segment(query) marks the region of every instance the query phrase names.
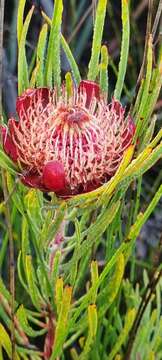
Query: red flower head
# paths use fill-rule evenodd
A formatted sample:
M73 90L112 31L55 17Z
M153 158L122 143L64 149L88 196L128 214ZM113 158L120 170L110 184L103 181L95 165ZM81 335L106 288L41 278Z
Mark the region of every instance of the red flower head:
M17 99L17 105L16 105L19 121L10 118L8 125L8 130L3 127L3 143L5 152L20 166L22 173L22 179L23 183L29 186L38 188L43 191L52 191L61 196L65 196L93 190L109 179L116 171L122 159L124 151L131 143L135 128L134 124L130 116L125 117L125 110L119 102L113 99L111 103L107 105L100 95L100 91L99 87L96 83L88 81L82 81L78 90L73 89L73 94L69 99L63 86L62 93L58 98L56 91L46 88L30 89Z

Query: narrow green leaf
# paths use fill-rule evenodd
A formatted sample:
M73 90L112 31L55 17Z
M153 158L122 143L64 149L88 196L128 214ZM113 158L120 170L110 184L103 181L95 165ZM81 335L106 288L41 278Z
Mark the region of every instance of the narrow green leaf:
M102 92L104 95L105 99L107 99L108 93L108 50L106 46L104 44L101 48L101 55L100 72L100 85Z
M124 175L123 177L123 182L122 182L121 180L120 188L123 184L123 183L124 182L130 180L131 182L133 178L134 179L140 176L141 176L147 171L161 158L162 154L162 144L159 144L152 152L151 150L149 154L148 152L148 156L142 161L137 162L133 164L133 161L132 164L133 166L128 167L128 171L126 170ZM129 172L129 177L128 175Z
M39 223L41 226L41 220L42 220L40 208L43 206L43 196L41 192L41 196L40 198L38 190L34 189L30 189L27 193L24 198L24 203L27 210L29 210L31 216L34 222L34 219L38 225Z
M94 287L95 291L94 289L94 293L92 297L92 303L95 303L96 302L97 294L96 286L98 279L99 276L98 271L98 265L97 261L92 261L91 266L91 275L92 287Z
M102 317L111 305L116 297L119 291L123 277L124 273L125 263L123 254L121 252L118 257L116 262L115 267L114 273L107 287L101 292L100 293L98 297L98 302L101 303L103 298L105 300L105 298L107 299L104 303L103 305L100 305L98 315L99 318Z
M152 336L155 330L156 313L156 309L154 309L151 314L151 303L153 299L151 299L148 304L143 315L143 320L138 330L137 335L135 339L131 353L131 355L133 359L135 358L137 353L139 352L144 359L146 354L146 359L150 360L149 353L152 348L152 346L151 342Z
M73 289L74 293L74 294L80 289L80 285L84 282L84 279L85 275L84 275L87 269L89 264L89 260L91 256L91 249L87 251L86 255L81 258L79 263L79 259L76 259L79 264L78 263L78 268L77 275L75 280L74 291Z
M5 360L3 358L2 347L0 344L0 360Z
M104 24L106 13L107 0L99 0L98 3L96 14L96 18L95 22L93 38L92 50L91 57L89 65L88 78L90 80L95 81L98 74L99 68L99 58L100 54L102 37L103 33Z
M17 264L18 276L21 284L26 291L28 293L29 293L28 286L26 284L26 278L24 272L24 268L25 264L22 259L22 253L23 252L19 251L18 259L17 260Z
M135 136L135 139L136 141L139 136L142 128L143 128L143 124L145 112L144 110L145 110L146 103L148 99L150 83L151 79L152 71L153 53L152 48L152 35L150 35L148 43L147 62L146 78L143 84L143 91L140 106L136 116L137 122L137 124Z
M57 309L57 313L59 314L61 307L63 296L63 280L62 278L58 278L56 282L55 289L55 300Z
M109 208L104 209L98 217L95 223L88 228L90 229L85 230L81 235L83 240L84 239L86 235L86 241L83 242L80 248L76 254L76 261L77 261L84 256L86 256L89 251L97 240L102 237L102 235L105 231L109 224L112 222L118 211L120 206L120 201L116 201L118 202L114 203L110 206L107 207ZM66 269L67 265L67 263L64 268ZM69 268L69 264L68 265L68 270ZM71 265L71 261L69 262Z
M34 48L32 54L31 59L29 63L28 69L29 79L30 79L34 70L35 65L36 61L36 58L37 48Z
M17 21L17 31L18 45L20 45L20 41L22 33L23 25L24 10L25 8L26 0L19 0L18 6Z
M20 191L18 191L18 190L15 186L15 181L10 173L8 171L7 176L7 182L9 193L9 197L10 195L16 207L21 214L24 215L24 208L23 199L22 199Z
M64 51L68 61L71 68L72 73L75 81L78 86L81 80L81 78L78 66L76 63L75 59L71 51L69 46L68 46L67 42L63 36L62 34L61 39L61 41L62 47Z
M162 136L162 129L160 129L156 136L154 138L149 145L152 149L156 147L156 146L159 142L160 140L161 142Z
M93 339L96 335L97 331L97 322L98 324L97 317L97 312L96 305L94 304L90 305L89 304L88 311L88 319L89 327L90 335Z
M121 52L119 66L118 77L115 89L114 96L117 100L120 100L121 94L123 87L125 77L127 66L128 56L129 50L130 30L129 11L129 1L127 0L122 0L122 24L123 30L122 39Z
M56 284L56 280L58 276L59 272L59 266L61 255L61 251L59 250L57 252L56 250L56 254L55 252L53 263L52 266L51 277L50 275L51 279L51 283L53 288L55 289Z
M18 175L18 169L14 163L12 161L5 153L1 148L0 151L0 166L4 169L8 171L13 175Z
M29 227L28 222L26 218L26 217L23 216L22 219L22 243L21 241L22 245L22 253L23 263L25 264L26 255L29 255L30 253L29 236Z
M12 360L12 346L10 338L7 332L3 326L4 325L0 324L0 343L1 347L5 350L10 360L11 358ZM18 354L17 353L16 351L15 356L15 360L20 360L20 358Z
M131 228L128 237L129 239L133 239L137 238L142 227L148 219L151 214L154 210L159 201L162 196L162 186L161 184L158 190L154 196L152 200L144 213L141 213L139 214L135 223Z
M17 346L19 353L21 356L21 360L23 356L24 360L29 360L29 358L33 360L42 360L42 352L36 350L28 347L26 348L27 347L23 347Z
M30 326L28 321L27 312L23 305L20 305L16 313L16 316L23 330L26 334L26 335L34 338L35 337L40 336L47 332L47 330L46 328L39 330L33 330L31 326Z
M75 248L71 262L70 273L69 277L70 279L70 285L74 286L75 282L77 276L78 264L77 256L76 256L80 248L81 240L81 233L80 224L78 220L76 218L75 222L76 236L76 243Z
M144 112L144 120L142 129L144 133L145 128L146 130L147 124L148 122L154 109L159 96L162 85L162 54L157 68L153 70L151 82L149 91L149 95L146 102Z
M150 84L152 72L153 55L153 51L152 46L153 46L152 41L152 36L151 33L149 39L148 44L147 61L146 78L145 78L143 91L140 108L139 109L139 117L142 117L143 115L144 108L146 103L149 91Z
M38 287L36 283L36 278L34 270L32 263L32 257L28 255L26 257L25 270L26 268L26 276L29 290L30 296L34 306L40 311L42 306L43 306L44 302L40 294Z
M87 306L91 301L91 297L95 289L99 288L105 279L108 274L116 263L118 258L120 254L125 252L127 248L131 246L130 243L125 243L123 242L117 250L110 260L106 265L104 269L100 275L96 284L93 288L91 287L88 293L85 295L77 302L79 306L77 308L74 314L72 320L71 318L68 324L68 328L67 331L72 328L82 312Z
M61 44L66 56L70 66L74 79L77 85L80 83L81 79L80 73L74 57L67 42L62 34L61 35ZM52 22L50 18L42 11L42 15L50 27L52 23Z
M67 97L70 98L72 96L73 92L73 83L72 79L71 74L69 71L68 74L67 72L65 76L66 84L66 89Z
M140 84L139 89L137 94L135 103L133 108L132 115L133 119L135 119L135 116L137 112L139 109L139 107L140 105L143 92L144 84L144 79L142 79Z
M48 302L50 297L51 297L51 293L49 287L47 283L47 279L45 278L44 273L43 266L45 266L41 264L37 266L36 273L38 281L38 284L39 290L46 302Z
M142 143L138 150L139 153L147 147L152 139L154 133L157 117L156 115L153 115L151 122L144 135Z
M39 67L37 73L36 79L36 83L38 87L43 87L44 85L44 70L45 54L47 38L48 27L47 24L44 24L41 30L39 37L37 49L37 64L39 64Z
M53 214L51 210L48 210L46 213L42 228L40 230L40 237L39 235L40 240L39 243L41 244L42 248L46 247L46 244L48 247L47 241L48 243L48 233L49 235L48 229L53 219Z
M135 309L129 309L126 315L125 319L125 323L124 327L119 336L116 343L115 344L113 348L107 358L107 360L113 360L115 356L118 352L120 349L122 345L126 340L129 333L132 327L135 317L136 313Z
M120 202L118 200L118 202L111 204L113 205L109 207L104 210L103 211L98 218L94 224L95 225L90 226L90 227L87 231L87 238L85 242L83 244L81 249L82 257L84 253L85 255L87 251L99 237L100 239L102 235L110 223L111 223L118 211L120 206ZM79 255L78 253L77 257Z
M104 200L104 196L107 195L107 196L112 194L112 193L115 189L120 180L121 180L124 173L132 158L134 151L134 146L132 145L130 145L128 149L125 152L121 163L115 175L110 181L105 188L105 189L102 195L101 202L103 198Z
M47 240L48 244L54 239L63 221L65 216L65 212L67 207L67 204L63 201L60 206L56 212L55 218L51 222L49 225L48 232L48 236Z
M20 96L22 92L29 87L29 83L28 66L26 58L26 53L25 48L26 38L30 22L33 14L34 8L34 6L32 6L32 7L28 14L24 23L22 31L21 36L19 47L18 60L18 92Z
M70 349L70 353L72 360L79 360L79 357L75 348L71 348L73 349Z
M38 241L37 239L39 239L39 234L42 226L43 220L41 214L41 209L42 203L39 198L39 193L43 196L39 191L35 189L32 189L28 191L24 198L24 205L26 209L27 217L28 221L35 236L36 236L36 241ZM42 250L44 249L40 248L41 251L44 251Z
M3 294L3 296L7 302L11 303L11 295L9 291L7 289L1 277L0 278L0 291L1 297ZM15 302L15 307L17 307L17 305L18 305L16 301Z
M98 319L96 305L94 304L88 306L88 322L89 330L87 339L84 346L83 351L80 355L79 358L79 360L84 360L88 359L88 355L91 349L95 339L97 330Z
M40 64L38 61L32 72L29 84L30 88L35 88L36 84L37 75L39 70Z
M54 80L54 84L57 88L58 92L60 91L61 79L61 74L60 53L60 48L61 28L62 16L63 8L63 4L62 0L56 0L54 6L54 11L51 26L51 28L49 40L47 53L46 72L46 85L52 87L53 87L53 83L52 79Z
M138 157L131 162L129 166L125 170L124 175L127 176L131 175L133 172L134 171L140 168L140 165L143 164L146 159L148 159L149 155L152 153L152 149L150 145L144 149L142 153L140 153Z
M57 323L56 328L55 334L55 338L52 355L51 354L50 360L53 360L57 358L61 353L62 348L65 340L67 328L68 317L70 309L71 300L72 294L72 288L67 286L68 287L65 287L63 294L62 302L61 306Z
M149 354L149 360L156 360L156 357L154 356L156 356L154 352L152 350Z

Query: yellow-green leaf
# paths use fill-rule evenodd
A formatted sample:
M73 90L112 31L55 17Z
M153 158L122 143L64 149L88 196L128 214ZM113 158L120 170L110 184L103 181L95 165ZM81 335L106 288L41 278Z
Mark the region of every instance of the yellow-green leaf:
M10 338L7 332L3 326L4 325L0 324L0 343L1 347L5 350L10 360L11 358L12 360L12 346ZM17 352L15 354L15 360L20 360L20 358Z
M62 301L60 310L57 323L56 326L55 338L52 355L51 354L50 360L53 360L57 358L57 356L59 356L62 350L63 345L66 337L67 331L67 325L70 308L71 302L72 292L72 288L68 286L66 286L63 293Z

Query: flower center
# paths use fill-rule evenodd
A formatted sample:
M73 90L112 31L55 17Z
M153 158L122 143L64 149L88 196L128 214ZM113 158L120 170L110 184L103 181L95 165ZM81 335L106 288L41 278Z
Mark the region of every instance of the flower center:
M81 124L83 122L88 122L89 120L89 116L84 109L82 109L78 107L74 107L69 109L66 108L62 109L64 108L59 109L59 116L61 119L61 121L68 123L70 125L77 123L77 124Z
M71 109L69 112L68 116L67 114L67 122L70 123L74 123L72 122L76 123L85 122L89 121L89 117L87 113L84 110L80 109Z

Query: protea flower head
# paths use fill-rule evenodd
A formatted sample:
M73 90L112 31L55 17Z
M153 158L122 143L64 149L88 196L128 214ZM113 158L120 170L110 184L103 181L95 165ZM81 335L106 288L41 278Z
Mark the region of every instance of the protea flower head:
M56 193L61 196L67 196L93 190L108 180L116 171L122 159L124 151L131 143L135 128L130 115L125 116L125 110L119 102L114 99L108 105L100 93L100 88L96 83L89 81L82 81L78 89L73 89L73 94L69 97L64 86L59 97L55 89L46 88L28 89L22 96L18 97L16 107L19 119L18 121L12 118L8 121L8 129L3 126L3 144L5 152L16 162L21 170L21 178L24 184L34 187L46 192L51 191Z

